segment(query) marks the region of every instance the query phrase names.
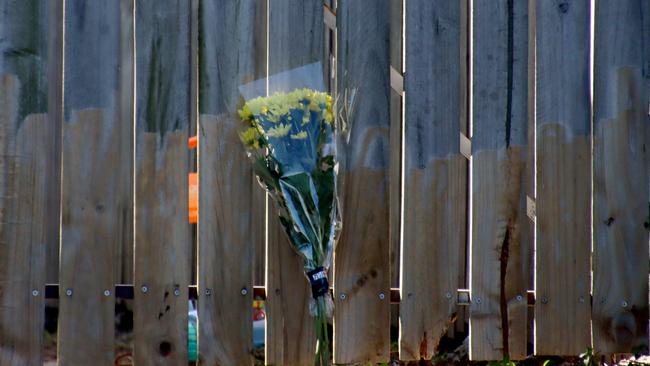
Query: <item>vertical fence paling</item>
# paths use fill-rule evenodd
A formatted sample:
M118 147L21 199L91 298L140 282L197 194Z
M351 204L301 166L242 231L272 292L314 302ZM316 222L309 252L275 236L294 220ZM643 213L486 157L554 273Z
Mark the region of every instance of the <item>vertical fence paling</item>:
M535 354L577 355L590 346L590 207L591 187L589 73L589 2L556 3L538 0L536 9L537 23L536 41L537 59L536 97L537 125L537 218L535 337Z
M469 101L470 95L470 36L470 0L459 0L460 5L459 38L459 67L460 89L459 104L460 102L459 121L459 129L461 136L461 142L468 142L471 148L470 131ZM469 156L464 156L468 159L462 164L466 173L466 183L464 187L466 191L462 203L465 207L466 217L464 223L466 227L463 233L464 237L459 249L459 263L457 267L458 281L457 288L468 288L469 276L469 235L470 231L467 225L469 224L469 207L470 199L469 172L470 174ZM452 338L458 338L457 332L466 332L468 323L469 312L467 307L458 307L453 327L448 328L445 336ZM471 153L471 149L461 147L461 151L467 153Z
M277 211L274 203L269 201L266 282L267 294L266 309L267 313L265 350L267 364L307 365L312 364L315 347L315 334L313 328L313 321L309 313L309 301L311 294L308 284L303 273L302 262L289 245L288 240L277 218ZM271 75L307 64L319 61L325 64L323 47L324 39L323 8L322 0L268 1L268 74ZM269 85L269 93L275 92L274 85Z
M134 361L139 365L177 365L187 361L187 291L190 279L191 242L188 219L188 173L187 143L190 115L190 3L183 0L137 0L135 4L136 66L136 178L136 205L134 299Z
M118 109L120 123L125 127L121 128L120 144L123 158L121 162L120 186L126 191L121 195L125 203L133 201L133 186L134 182L133 169L133 134L134 96L134 76L134 21L133 17L134 7L134 0L120 0L120 34L119 53L120 66L119 79L119 102ZM118 283L128 284L133 283L134 258L133 225L133 212L130 205L126 205L130 209L124 212L123 233L120 243L116 249L115 255L116 261L116 274Z
M466 237L466 200L467 170L465 157L460 154L459 138L460 132L460 6L458 2L434 2L409 0L406 4L406 73L405 77L406 109L405 131L404 238L402 256L401 300L400 359L409 360L432 357L438 342L457 311L456 292L458 285L458 267L461 262L460 253Z
M252 2L202 1L200 11L201 37L200 50L202 57L200 71L200 115L199 136L200 161L199 283L200 350L201 360L204 364L253 365L252 350L253 252L260 237L260 221L265 215L255 214L264 208L264 200L254 200L261 187L253 185L253 173L238 135L241 125L236 110L241 106L238 86L256 77L257 62L266 61L257 54L264 51L255 45L256 33L261 28L255 22L261 9Z
M90 7L84 6L83 1L67 1L65 12L65 80L63 140L63 157L60 277L59 295L60 299L58 357L61 364L90 364L98 362L108 364L113 361L114 329L114 297L113 290L116 279L115 254L122 241L130 238L126 224L133 204L129 199L132 187L122 185L122 175L132 175L131 171L125 168L131 159L130 140L123 141L124 129L132 130L132 123L120 120L119 101L120 2L112 2Z
M391 77L395 72L401 77L396 80L397 85L393 85L393 78L391 78L390 105L390 175L389 179L390 189L390 221L389 225L390 243L390 282L391 288L399 288L400 260L401 218L402 201L401 197L402 169L403 107L403 35L403 0L390 1L390 33L389 38ZM390 311L390 324L391 330L399 327L399 320L398 305L392 305Z
M356 89L357 96L350 122L350 138L342 171L344 177L341 196L344 224L340 239L336 249L334 294L336 308L334 322L334 362L346 364L389 361L390 353L390 305L389 301L390 281L389 178L390 174L390 66L389 33L390 5L388 1L362 2L344 0L338 2L337 13L337 90L339 103L345 103L346 90Z
M529 238L528 249L530 253L523 264L528 270L526 282L530 290L535 288L534 280L535 230L536 228L535 223L536 219L534 213L528 210L529 202L534 204L536 195L535 187L536 167L536 150L535 96L536 90L535 85L536 63L536 0L528 0L528 49L527 53L528 67L527 73L528 87L528 97L527 114L528 118L527 131L528 143L526 155L526 191L527 197L526 212L531 221L527 228ZM527 313L527 321L528 325L527 334L527 343L532 344L534 340L534 311L531 307ZM534 206L535 205L531 205L531 210Z
M58 77L61 53L57 51L60 46L60 6L46 1L13 4L0 0L0 6L5 10L0 17L2 44L0 48L0 364L38 365L42 363L41 347L44 316L43 308L44 302L43 290L47 274L56 273L56 266L48 266L48 254L58 256L58 197L53 198L50 192L58 192L59 163L60 113L60 103L56 102L61 81ZM29 56L24 50L31 50Z
M267 193L261 188L256 176L253 173L252 180L252 221L251 233L254 249L253 280L255 286L265 286L266 272L266 231L267 227L266 216L267 211L266 204ZM266 77L267 73L267 0L257 0L255 2L254 31L253 46L255 50L254 67L254 78L258 79Z
M527 2L502 0L478 0L474 2L473 21L474 61L473 86L472 188L473 194L472 217L472 257L470 290L473 300L470 307L470 360L497 360L508 356L512 359L526 358L527 317L528 257L532 243L526 211L526 172L527 166L528 86L527 61L528 43Z
M403 79L402 70L403 48L402 40L403 32L403 0L390 1L390 34L389 38L390 54L390 66L393 72L397 72L402 78L396 81L401 85L391 85L390 100L390 213L390 247L391 287L399 287L400 237L401 203L401 183L402 135L403 131L402 124L402 101Z
M650 119L648 115L648 67L650 63L650 3L640 0L626 0L617 2L597 1L595 12L594 118L594 178L593 227L594 231L593 339L595 349L601 352L629 352L647 346L648 292L648 159L647 148Z

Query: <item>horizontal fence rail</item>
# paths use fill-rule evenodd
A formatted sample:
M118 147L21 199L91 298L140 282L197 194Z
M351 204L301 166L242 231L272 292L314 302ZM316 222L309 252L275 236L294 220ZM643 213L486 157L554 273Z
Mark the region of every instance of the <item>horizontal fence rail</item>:
M101 2L86 0L0 0L0 195L0 365L40 365L47 361L65 365L112 365L127 355L135 365L180 365L198 353L198 364L252 365L262 357L267 365L312 365L316 338L309 309L310 290L299 258L289 246L272 202L258 185L239 138L242 99L238 86L319 61L326 89L336 99L355 89L357 97L350 125L349 150L341 162L343 229L330 273L335 309L332 320L333 361L338 364L365 364L432 359L451 340L460 344L468 337L468 358L474 361L519 360L532 356L576 356L592 347L601 354L647 352L650 203L648 148L650 141L650 2L643 0L598 1L428 0L300 0L244 1L210 0L124 0ZM198 193L198 224L188 222L188 211ZM264 320L264 342L256 334L262 307ZM273 93L275 86L269 83L261 94Z

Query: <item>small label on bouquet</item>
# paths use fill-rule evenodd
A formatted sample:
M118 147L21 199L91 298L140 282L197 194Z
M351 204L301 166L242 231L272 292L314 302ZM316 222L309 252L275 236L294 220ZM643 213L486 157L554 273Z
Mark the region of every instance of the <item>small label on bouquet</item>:
M307 276L311 285L312 295L314 299L327 294L329 290L329 285L327 277L327 272L323 267L319 267L311 271L307 272Z

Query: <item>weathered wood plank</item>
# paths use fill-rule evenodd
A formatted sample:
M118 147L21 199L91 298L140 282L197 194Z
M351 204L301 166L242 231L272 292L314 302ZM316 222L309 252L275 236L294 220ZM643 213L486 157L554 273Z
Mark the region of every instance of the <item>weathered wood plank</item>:
M585 351L590 344L590 222L591 189L589 70L589 2L560 2L538 1L536 5L536 27L537 75L536 82L537 144L537 192L536 209L537 219L535 333L535 354L576 355Z
M106 109L87 109L72 112L72 116L63 128L62 226L62 242L60 266L58 345L58 359L61 364L101 364L108 365L113 362L114 328L114 297L113 290L115 282L114 254L121 241L119 226L124 210L129 209L120 204L118 192L120 177L116 174L121 163L119 149L120 126L113 121Z
M402 255L400 357L406 361L432 357L440 338L457 312L455 293L458 286L458 266L465 261L459 256L466 239L466 204L467 172L465 157L460 154L459 136L460 132L460 33L461 15L459 2L434 2L408 0L406 11L406 76L405 81L406 103L405 137L404 236Z
M199 279L200 297L199 305L200 327L200 360L210 365L253 365L252 351L253 253L255 246L263 242L264 202L262 189L253 180L252 170L238 135L242 126L236 110L243 104L237 87L252 80L256 75L256 65L260 61L255 42L255 31L259 8L255 2L205 1L201 3L201 20L200 116L199 135L200 163ZM261 195L263 200L255 202L254 195Z
M19 79L14 75L2 74L0 82L0 152L0 252L0 365L42 365L42 334L44 315L43 307L45 275L47 227L46 212L46 202L48 190L46 176L46 165L52 161L51 146L52 140L48 134L48 114L29 114L19 123L18 119L21 94L30 90L28 84L21 90ZM40 107L48 108L44 102Z
M343 230L336 250L335 263L335 273L334 362L346 364L388 362L390 355L390 305L388 295L390 291L390 149L390 51L389 47L390 27L390 5L388 1L358 2L346 0L338 2L337 17L338 70L346 70L345 75L340 75L337 84L339 95L344 95L346 89L356 88L359 98L355 103L352 118L349 122L352 127L343 167L344 181L342 196Z
M390 279L392 288L399 287L400 269L401 223L402 195L401 189L402 181L402 173L403 105L402 93L391 87L390 98L390 201L390 222L389 226L390 236ZM403 80L403 41L403 0L392 0L390 4L390 32L389 39L391 72L398 72ZM399 325L399 313L397 305L392 305L390 313L390 329L397 329Z
M390 192L390 252L391 274L391 287L399 287L400 240L401 236L400 230L401 212L402 148L403 129L402 108L402 94L391 88L390 97ZM398 73L403 73L403 46L402 42L403 30L403 0L390 1L390 33L389 37L390 53L390 64Z
M189 225L187 220L188 204L188 175L187 142L190 113L190 3L183 0L137 0L135 4L136 40L136 106L136 219L135 236L134 361L139 365L177 365L187 362L187 289L191 276L191 247Z
M266 281L267 294L266 305L266 329L265 358L267 364L295 366L313 364L315 348L315 333L313 327L313 320L309 313L309 302L311 294L307 280L303 273L302 261L290 246L277 217L277 210L273 203L269 203ZM323 0L282 0L268 2L268 74L271 75L315 62L320 61L325 65L323 46L324 41Z
M59 272L60 231L61 175L61 146L63 111L62 101L63 95L63 2L55 1L47 2L48 10L48 28L47 32L48 44L48 53L46 58L42 56L41 60L47 60L48 66L48 124L48 134L53 141L49 142L49 154L51 162L45 167L48 187L46 202L46 255L46 283L57 283Z
M626 0L616 2L598 1L595 8L594 131L594 200L593 204L594 254L593 268L594 272L592 328L594 348L603 353L621 353L648 348L648 196L648 158L647 149L650 120L648 113L648 68L650 64L650 3L642 0Z
M118 259L114 257L124 242L132 240L132 233L128 231L133 204L131 198L132 186L124 186L124 175L132 175L131 170L125 169L132 158L132 139L124 139L133 129L132 124L122 120L119 109L120 57L120 2L110 2L89 6L85 0L65 1L65 85L64 106L66 123L63 128L63 158L60 280L59 341L58 356L60 364L109 364L113 363L114 323L114 285L117 279Z
M261 189L256 176L252 176L253 185L251 210L252 214L251 221L253 226L251 230L254 249L254 257L253 279L255 286L265 286L266 270L266 231L267 195L265 191ZM267 1L263 0L255 0L254 40L255 58L255 74L256 78L261 78L266 77L267 73Z
M460 16L459 31L460 35L459 48L460 46L459 59L460 91L460 116L459 120L461 137L461 152L468 159L464 164L467 176L469 176L469 156L471 152L469 103L470 97L470 87L469 83L470 77L470 29L469 25L471 21L470 16L470 0L459 0L460 4ZM458 267L458 288L469 288L469 229L464 231L465 239L460 248L459 256L460 260ZM454 327L449 327L447 331L447 336L451 338L459 338L455 332L463 332L467 333L468 329L469 315L469 308L464 306L457 309L456 317ZM466 217L470 215L468 206L471 187L467 183L465 186L466 192L464 201L466 206ZM469 143L470 150L463 143Z
M121 129L120 141L123 157L128 155L129 159L123 159L120 168L124 174L120 175L120 187L124 187L124 191L121 195L125 202L133 202L133 188L134 181L133 172L133 128L134 104L134 21L133 17L134 5L134 0L120 0L120 29L119 60L120 64L119 81L119 99L117 109L120 114L120 122L129 127ZM129 209L125 214L124 231L125 235L116 253L116 270L118 283L133 284L134 251L133 234L133 210Z
M527 55L528 61L528 93L527 114L528 118L527 133L526 171L527 213L528 215L528 202L535 203L536 193L536 124L535 120L536 108L535 103L536 93L535 89L536 67L536 0L528 0L528 51ZM526 259L526 267L529 268L527 281L528 289L535 289L535 283L534 262L536 219L534 216L529 216L528 235L529 239L528 248L528 256ZM532 344L534 339L534 309L528 309L527 330L527 344Z
M42 365L42 335L44 319L44 286L47 276L56 277L58 262L60 149L60 100L61 94L56 91L61 89L61 79L52 73L60 64L61 52L55 50L60 47L61 5L37 0L26 2L0 1L0 40L0 152L0 365Z
M529 270L527 266L528 250L532 241L528 234L529 220L526 214L526 182L525 178L527 152L528 102L528 2L505 0L476 0L473 11L474 67L473 84L473 115L472 160L473 191L471 268L470 343L470 360L500 360L507 356L514 360L526 357L527 337L527 306L526 295Z

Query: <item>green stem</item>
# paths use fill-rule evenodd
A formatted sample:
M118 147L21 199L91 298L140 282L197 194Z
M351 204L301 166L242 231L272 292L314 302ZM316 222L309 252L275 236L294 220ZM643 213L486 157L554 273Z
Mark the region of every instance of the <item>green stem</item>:
M314 366L327 366L331 365L330 360L329 345L328 322L326 307L326 301L324 297L319 297L317 300L317 313L315 317L315 328L318 341Z

